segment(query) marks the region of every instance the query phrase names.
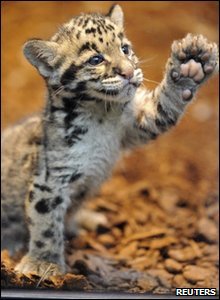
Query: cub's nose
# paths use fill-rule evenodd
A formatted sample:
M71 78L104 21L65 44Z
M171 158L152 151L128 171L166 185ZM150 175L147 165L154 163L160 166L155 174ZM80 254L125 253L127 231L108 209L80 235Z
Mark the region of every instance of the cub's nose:
M128 65L126 66L118 67L114 68L115 73L123 77L128 80L130 80L134 75L134 70L132 66Z

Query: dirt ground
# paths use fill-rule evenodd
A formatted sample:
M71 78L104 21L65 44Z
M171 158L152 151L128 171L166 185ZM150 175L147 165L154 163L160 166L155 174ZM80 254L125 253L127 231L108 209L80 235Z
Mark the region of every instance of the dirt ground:
M78 237L66 241L66 257L70 272L66 276L53 278L46 280L35 275L27 277L13 272L13 267L17 258L10 258L7 252L2 251L2 288L21 287L98 291L121 291L142 293L146 292L157 293L170 293L177 287L218 287L218 157L217 152L218 137L218 78L212 78L199 92L196 100L189 108L178 126L157 140L124 156L117 165L111 178L102 188L98 195L87 204L92 210L105 213L109 223L92 231L84 230ZM79 13L92 11L107 12L113 1L77 1L25 2L3 1L2 6L2 128L38 110L43 106L44 92L44 85L37 73L23 58L21 48L24 41L32 37L48 38L55 32L58 25ZM119 2L125 11L126 31L128 36L134 44L137 54L143 62L142 67L146 79L158 82L162 79L164 65L169 55L171 42L175 39L183 37L188 32L203 34L213 41L217 42L218 32L218 1L209 1L141 2L137 1ZM155 83L146 81L144 85L155 89Z

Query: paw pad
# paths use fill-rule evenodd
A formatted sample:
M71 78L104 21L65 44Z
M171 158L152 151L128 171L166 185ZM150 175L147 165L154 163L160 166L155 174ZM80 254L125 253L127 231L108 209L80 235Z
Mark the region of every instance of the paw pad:
M214 43L208 42L206 38L201 35L195 35L189 34L181 40L175 41L172 45L172 63L173 69L171 72L171 77L176 83L180 78L184 78L184 77L192 79L197 84L201 83L207 77L217 69L218 63L218 46Z
M182 94L183 100L188 101L192 99L193 94L191 90L189 89L185 89L187 90L183 90Z
M179 80L180 76L180 73L178 71L174 70L172 70L171 75L171 76L175 82L176 81Z
M181 65L180 64L181 74L183 77L187 77L191 78L196 82L200 82L204 78L204 74L203 69L201 63L197 63L192 59L187 62L188 63L182 64Z
M209 53L205 53L201 56L201 60L204 61L208 61L210 57Z
M212 73L214 69L213 66L209 65L205 65L204 67L204 71L207 75L208 74Z

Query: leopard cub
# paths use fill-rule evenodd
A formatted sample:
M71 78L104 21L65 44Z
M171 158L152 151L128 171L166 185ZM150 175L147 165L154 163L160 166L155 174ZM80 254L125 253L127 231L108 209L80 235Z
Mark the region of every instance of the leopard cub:
M175 126L198 89L210 76L218 70L218 49L216 44L208 42L204 36L189 34L181 40L172 42L171 55L168 60L163 81L151 92L142 87L143 75L130 41L125 36L123 25L123 13L120 5L114 5L107 15L95 14L82 14L73 18L61 27L57 33L49 40L32 39L26 42L23 49L25 57L38 71L45 81L47 88L47 99L43 113L30 117L23 122L5 130L2 137L2 248L7 248L12 253L28 245L27 253L15 269L23 273L35 272L41 276L46 270L48 276L65 272L64 249L64 230L70 235L78 218L77 212L87 198L91 196L109 176L121 150L145 144ZM105 222L104 216L94 215L101 222ZM84 218L88 220L88 214L84 213Z

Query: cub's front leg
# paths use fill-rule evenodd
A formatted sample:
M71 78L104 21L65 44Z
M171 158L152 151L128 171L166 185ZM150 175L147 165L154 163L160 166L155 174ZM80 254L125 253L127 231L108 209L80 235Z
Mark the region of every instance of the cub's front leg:
M167 63L164 80L162 82L155 90L153 94L156 101L156 106L155 123L158 133L164 132L172 126L175 125L180 116L183 114L185 107L192 99L200 86L216 72L218 71L218 46L214 43L208 42L206 38L201 35L195 35L189 34L181 40L174 41L171 48L172 49L171 56Z
M125 128L125 135L122 140L122 147L127 148L137 145L144 144L150 140L155 138L175 125L184 112L185 108L201 85L218 70L219 66L218 59L218 46L214 43L208 42L206 38L201 35L195 35L189 34L182 40L174 41L171 48L172 52L166 66L164 78L155 90L150 92L142 88L139 88L133 101L128 104L125 109L122 121Z

